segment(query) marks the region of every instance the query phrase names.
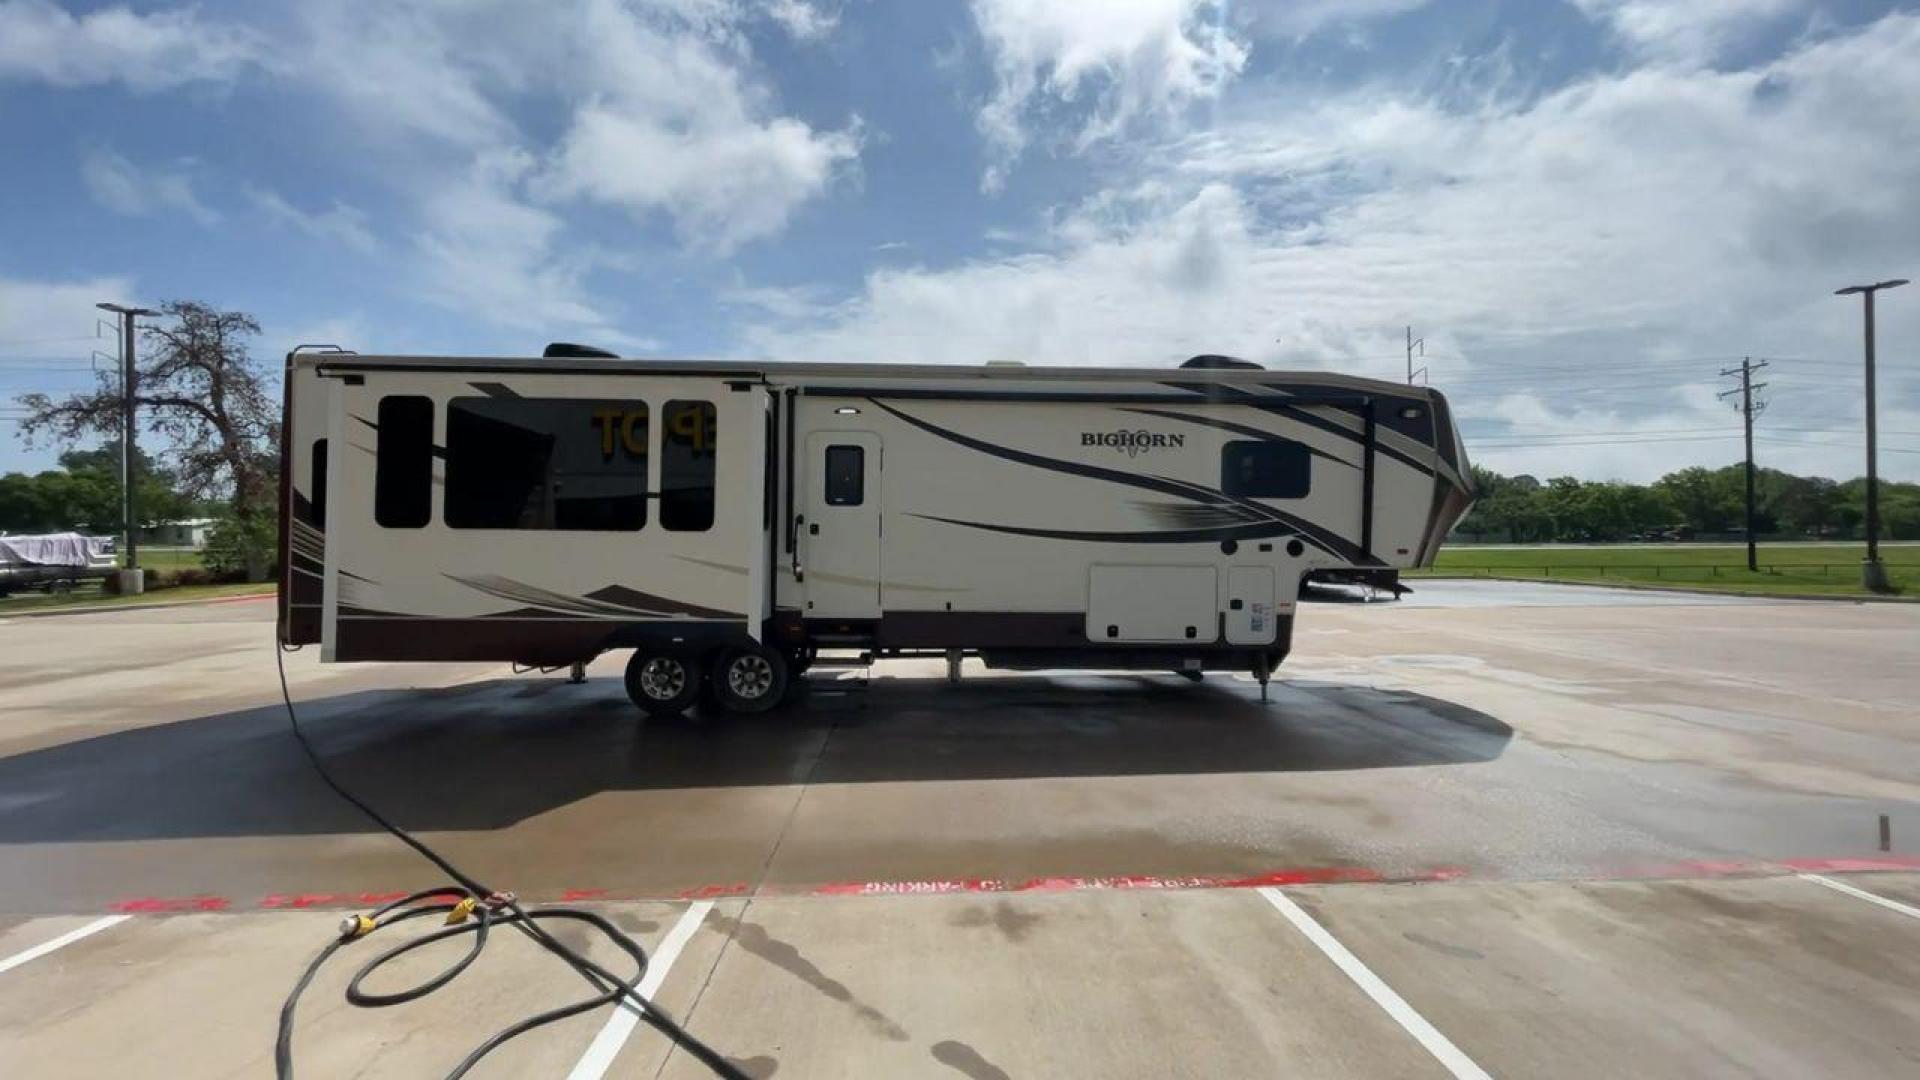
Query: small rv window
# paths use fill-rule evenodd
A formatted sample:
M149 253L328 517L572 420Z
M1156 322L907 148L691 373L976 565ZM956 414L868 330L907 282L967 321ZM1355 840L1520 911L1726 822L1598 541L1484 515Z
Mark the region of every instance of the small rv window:
M1268 441L1231 441L1224 444L1222 452L1222 491L1228 496L1260 498L1301 498L1307 495L1310 487L1311 463L1310 453L1304 444L1286 440Z
M434 405L426 396L386 396L379 401L377 419L375 487L375 519L380 526L391 528L422 528L430 521L431 509Z
M646 520L649 413L645 402L558 398L470 397L449 401L444 518L451 528L589 531L629 531L641 528Z
M662 527L674 531L703 531L712 527L715 511L715 479L717 444L716 410L713 403L704 401L669 401L663 408L660 519Z
M825 454L825 503L829 506L860 506L864 500L864 448L857 445L835 445L827 447Z
M326 510L328 459L328 440L324 438L313 441L311 453L309 486L310 522L315 529L324 530L326 522Z

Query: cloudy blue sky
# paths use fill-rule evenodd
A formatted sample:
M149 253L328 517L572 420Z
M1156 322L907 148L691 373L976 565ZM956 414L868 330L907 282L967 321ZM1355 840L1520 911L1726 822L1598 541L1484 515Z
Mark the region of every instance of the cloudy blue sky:
M1272 365L1400 376L1405 325L1425 337L1431 377L1456 400L1476 459L1502 470L1647 480L1682 464L1732 462L1740 444L1716 374L1741 354L1774 357L1759 450L1764 464L1843 477L1859 473L1859 305L1829 295L1844 283L1920 274L1920 7L1845 0L1115 0L1050 4L1035 0L674 0L109 3L0 0L0 395L88 382L97 301L194 298L255 313L267 357L307 340L372 351L531 354L552 338L589 341L638 355L1143 365L1226 351ZM1920 480L1920 285L1882 302L1884 472ZM35 467L51 453L21 448L0 406L0 469Z

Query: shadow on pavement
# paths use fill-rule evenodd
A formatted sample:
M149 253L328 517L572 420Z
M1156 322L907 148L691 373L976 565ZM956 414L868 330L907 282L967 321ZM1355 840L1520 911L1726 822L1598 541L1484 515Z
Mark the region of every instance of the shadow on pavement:
M1511 738L1509 726L1483 713L1432 697L1339 684L1275 682L1272 704L1260 704L1253 684L1217 675L1196 686L1167 675L975 677L955 687L936 679L877 678L865 686L817 675L804 699L761 717L642 722L615 678L573 687L557 679L498 679L439 690L359 692L299 703L302 723L341 779L409 829L492 830L605 791L772 785L1376 769L1476 763L1498 758ZM307 766L277 705L123 731L0 759L0 844L367 832L373 827L328 792Z

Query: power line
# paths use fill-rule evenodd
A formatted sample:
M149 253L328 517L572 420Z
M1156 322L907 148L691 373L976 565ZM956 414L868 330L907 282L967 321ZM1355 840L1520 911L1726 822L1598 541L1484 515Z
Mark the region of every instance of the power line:
M1691 427L1687 428L1659 429L1565 430L1518 430L1489 433L1477 436L1469 431L1464 434L1477 440L1509 438L1541 438L1545 439L1608 436L1637 436L1717 433L1723 429L1717 427Z
M1601 370L1591 369L1528 373L1492 373L1480 375L1463 375L1442 380L1439 386L1484 385L1517 383L1550 385L1568 380L1583 382L1605 379L1602 385L1622 385L1622 377L1632 378L1634 386L1645 386L1645 378L1664 377L1659 385L1671 385L1680 383L1711 382L1715 377L1711 371L1675 371L1664 368L1641 368L1625 366Z
M1606 436L1614 435L1629 436L1709 433L1721 431L1717 426L1662 429L1635 429L1631 428L1579 430L1549 429L1514 429L1477 435L1470 429L1463 433L1476 441L1509 437L1522 438L1540 437L1545 438ZM1859 432L1859 427L1786 427L1769 425L1768 431L1796 432L1822 434L1850 434ZM1882 434L1910 436L1920 435L1920 431L1883 431Z
M74 342L99 340L98 335L93 336L61 337L10 339L0 339L0 347L20 345L57 344Z
M1801 447L1850 449L1852 445L1847 443L1802 441L1761 435L1756 437L1763 441L1783 445ZM1910 454L1920 454L1920 448L1899 448L1882 446L1877 448L1883 452Z
M1476 445L1484 446L1489 449L1555 448L1574 446L1600 446L1721 441L1740 438L1739 433L1727 433L1718 435L1707 435L1560 441L1546 440L1532 440L1512 442L1492 442L1482 439L1468 439L1469 449Z

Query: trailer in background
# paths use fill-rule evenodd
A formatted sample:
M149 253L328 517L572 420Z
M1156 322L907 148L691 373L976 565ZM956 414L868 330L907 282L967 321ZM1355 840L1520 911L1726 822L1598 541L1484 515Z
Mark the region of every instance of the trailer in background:
M81 580L106 577L115 570L116 543L110 538L90 537L76 531L50 534L20 535L0 535L0 596L23 589L69 590Z

